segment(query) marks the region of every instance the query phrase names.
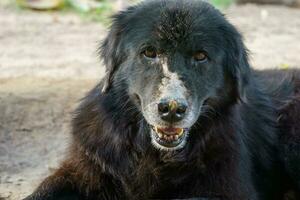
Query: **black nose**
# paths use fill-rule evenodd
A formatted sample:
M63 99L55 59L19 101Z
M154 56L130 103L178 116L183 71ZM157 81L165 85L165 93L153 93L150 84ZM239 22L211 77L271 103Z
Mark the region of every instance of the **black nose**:
M164 100L166 99L162 100L158 104L158 112L161 118L162 119L170 123L177 122L183 119L186 112L187 107L187 103L183 102L185 101L173 100Z

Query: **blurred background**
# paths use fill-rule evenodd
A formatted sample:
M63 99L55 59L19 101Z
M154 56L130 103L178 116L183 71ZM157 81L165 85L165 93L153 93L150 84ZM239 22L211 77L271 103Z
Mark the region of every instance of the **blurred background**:
M96 52L100 42L105 36L110 23L109 16L131 4L137 3L138 0L127 1L122 0L0 0L0 200L18 200L27 195L37 186L39 182L55 168L62 157L68 142L70 126L71 113L85 93L97 83L103 75L104 68ZM246 44L251 53L250 57L252 65L257 69L272 68L279 68L286 69L300 66L300 0L212 0L211 2L225 13L227 17L244 35Z

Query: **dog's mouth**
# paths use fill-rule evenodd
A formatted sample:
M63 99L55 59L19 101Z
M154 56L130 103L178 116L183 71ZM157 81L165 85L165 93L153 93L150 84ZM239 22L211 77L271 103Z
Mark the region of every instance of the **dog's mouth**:
M152 126L152 138L156 144L155 145L163 148L167 148L170 149L178 147L183 143L188 132L188 129L184 128L168 127L162 127Z

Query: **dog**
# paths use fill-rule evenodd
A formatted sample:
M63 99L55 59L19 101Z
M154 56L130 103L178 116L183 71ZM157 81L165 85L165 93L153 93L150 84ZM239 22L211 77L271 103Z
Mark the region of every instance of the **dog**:
M270 200L299 199L300 163L299 119L300 99L298 94L300 75L299 71L280 70L258 71L251 69L248 60L248 54L240 33L226 19L221 12L205 1L193 0L186 1L176 0L155 0L141 3L115 15L109 33L100 48L100 53L106 67L106 75L96 87L89 92L75 112L72 124L72 141L65 159L57 170L42 182L35 192L24 200L76 200L133 200L156 199L240 200Z

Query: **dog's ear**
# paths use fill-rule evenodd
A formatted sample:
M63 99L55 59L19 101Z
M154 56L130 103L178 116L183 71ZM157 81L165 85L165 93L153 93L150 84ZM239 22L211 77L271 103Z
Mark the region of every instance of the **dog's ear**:
M245 47L241 38L238 38L236 45L237 48L235 54L235 62L234 67L235 73L234 73L238 88L239 98L242 100L246 100L246 95L245 90L247 89L251 76L251 72L249 63L248 58L248 53L246 47Z
M246 95L245 91L250 81L251 77L251 71L248 59L248 51L245 46L243 42L242 36L236 31L234 27L230 27L230 31L227 31L228 35L224 37L226 37L226 44L227 42L226 51L225 66L229 73L233 81L235 86L237 87L236 89L238 93L238 98L241 100L246 100Z
M102 59L106 68L106 73L104 78L103 79L102 92L105 93L109 90L112 84L114 74L117 70L119 66L124 60L126 57L126 52L124 49L123 41L124 31L124 26L126 26L126 22L124 22L128 17L128 11L123 11L125 12L121 12L113 17L113 21L110 30L108 34L104 40L99 50Z

